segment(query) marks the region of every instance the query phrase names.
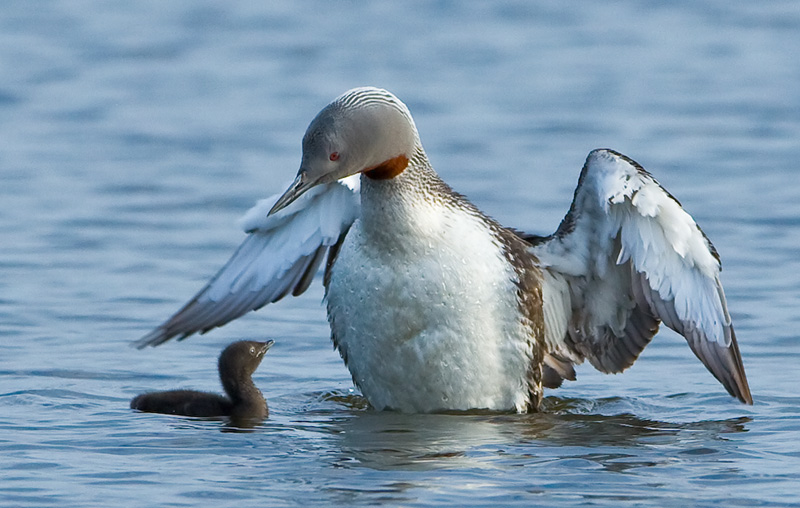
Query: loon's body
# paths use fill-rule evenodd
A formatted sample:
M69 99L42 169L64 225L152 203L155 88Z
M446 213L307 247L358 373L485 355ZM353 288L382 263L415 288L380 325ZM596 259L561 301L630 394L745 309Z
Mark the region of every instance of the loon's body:
M442 183L429 167L423 152L417 154L403 173L390 180L377 180L364 175L361 184L361 209L370 211L353 224L332 266L327 287L328 313L334 341L360 389L374 407L426 413L442 409L503 408L522 411L537 406L541 395L541 351L543 347L543 324L539 275L523 241L488 218ZM523 298L539 302L538 306L523 307Z
M268 416L268 407L265 399L252 380L252 375L262 361L265 354L275 342L271 340L266 342L246 341L237 341L226 347L220 355L218 362L219 377L227 396L192 390L177 390L143 393L132 399L129 407L145 412L201 417L229 416L235 421L248 420L260 420Z
M416 412L479 409L527 411L538 409L544 387L557 387L565 379L574 379L573 364L588 360L602 372L620 372L632 364L663 322L685 336L692 350L735 398L753 403L719 279L719 257L710 242L683 208L639 164L612 150L594 150L586 160L571 209L555 234L545 237L521 234L498 224L445 184L430 166L408 108L388 91L368 87L350 90L323 109L310 125L303 140L303 159L296 180L281 197L260 203L243 219L250 236L216 277L176 315L139 341L140 347L207 330L289 294L303 293L327 251L328 260L324 279L332 338L358 386L374 408Z

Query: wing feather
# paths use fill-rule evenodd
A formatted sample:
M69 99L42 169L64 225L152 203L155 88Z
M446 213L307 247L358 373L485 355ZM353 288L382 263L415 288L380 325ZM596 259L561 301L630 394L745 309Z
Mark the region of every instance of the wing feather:
M693 352L733 396L746 403L753 403L719 276L721 267L716 250L688 213L650 174L634 161L614 151L602 149L591 152L582 171L571 208L555 234L546 238L537 238L531 250L542 262L547 340L555 353L574 362L586 359L603 372L620 372L631 365L656 333L660 322L684 336Z
M289 294L296 296L303 293L310 285L329 248L333 247L347 231L359 213L358 176L316 187L276 214L268 216L268 212L277 199L277 195L259 202L239 221L248 236L221 270L183 307L168 320L136 342L135 347L156 346L174 337L185 338L197 332L203 333L220 326L250 311L279 300Z

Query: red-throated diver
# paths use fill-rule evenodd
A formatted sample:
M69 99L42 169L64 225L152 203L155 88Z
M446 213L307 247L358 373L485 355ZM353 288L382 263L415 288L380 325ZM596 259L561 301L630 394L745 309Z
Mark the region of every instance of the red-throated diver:
M327 250L328 258L324 280L332 338L358 386L374 408L416 412L480 408L523 411L538 409L543 389L575 377L572 365L586 360L603 373L620 372L632 364L663 322L685 337L694 353L733 396L746 403L753 403L721 284L719 255L689 214L636 161L609 149L592 150L583 167L569 212L553 236L543 237L519 233L498 224L443 182L430 166L408 108L386 90L367 87L350 90L325 107L311 123L304 137L302 162L296 179L282 196L260 202L242 220L249 235L223 269L181 311L136 343L140 348L211 329L291 293L296 296L307 289Z

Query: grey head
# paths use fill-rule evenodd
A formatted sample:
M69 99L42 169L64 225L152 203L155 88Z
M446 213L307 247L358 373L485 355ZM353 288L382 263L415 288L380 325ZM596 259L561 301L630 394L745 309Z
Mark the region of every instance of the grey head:
M273 207L269 214L274 213L288 205L308 190L319 184L329 183L354 174L371 171L383 167L387 168L388 177L394 176L404 169L420 144L416 127L409 111L405 104L387 90L371 87L362 87L350 90L336 99L320 111L310 124L303 138L301 164L295 180Z

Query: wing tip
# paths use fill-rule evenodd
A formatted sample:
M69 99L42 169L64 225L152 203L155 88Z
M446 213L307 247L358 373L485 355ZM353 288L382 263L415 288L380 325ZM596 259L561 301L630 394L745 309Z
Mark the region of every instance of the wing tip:
M725 388L730 395L746 405L753 405L753 400L733 327L729 327L731 340L728 346L709 341L695 330L685 335L691 348L710 372Z
M165 324L156 328L139 339L131 343L131 346L139 350L141 350L147 347L155 347L167 342L177 335L179 334L170 331L168 326ZM176 339L180 341L184 339L193 333L186 333Z
M733 327L730 327L731 339L730 345L727 348L735 367L734 372L734 378L736 389L736 393L732 394L743 403L752 406L754 402L752 396L738 345Z
M169 338L166 332L162 327L158 327L139 339L131 343L131 346L139 350L141 350L147 347L155 347L169 340Z

